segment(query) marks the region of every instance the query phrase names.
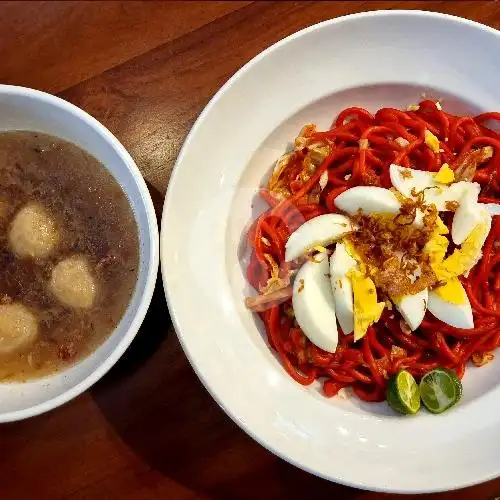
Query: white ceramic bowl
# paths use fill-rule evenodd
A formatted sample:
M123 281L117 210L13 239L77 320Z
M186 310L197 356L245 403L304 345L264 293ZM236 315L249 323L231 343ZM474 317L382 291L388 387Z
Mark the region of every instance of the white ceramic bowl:
M86 390L107 372L121 356L134 338L142 322L150 303L157 276L158 264L158 230L154 208L146 185L134 161L117 139L99 122L77 107L57 97L38 91L17 86L0 85L0 131L11 130L30 130L50 134L75 143L96 157L110 172L121 186L130 202L138 226L140 246L138 280L130 303L120 323L108 339L91 355L72 367L55 375L25 383L0 383L0 422L19 420L42 413L63 404Z
M317 386L303 387L294 382L285 372L265 342L261 323L244 308L244 295L250 292L244 276L245 247L241 235L265 205L253 199L277 157L305 123L316 122L321 128L329 126L334 116L344 107L358 105L374 110L386 106L405 106L419 100L422 92L441 100L448 111L463 113L500 109L500 33L482 25L446 15L414 11L379 11L344 17L315 25L284 39L257 56L230 79L205 108L187 138L171 179L163 214L161 246L162 269L170 311L181 343L200 379L225 411L247 432L268 449L301 468L328 479L366 489L400 492L426 492L453 489L490 479L500 474L500 416L498 409L500 402L500 360L479 369L469 368L464 381L464 399L455 409L437 417L422 411L417 417L401 418L388 411L385 404L365 404L355 399L323 398Z

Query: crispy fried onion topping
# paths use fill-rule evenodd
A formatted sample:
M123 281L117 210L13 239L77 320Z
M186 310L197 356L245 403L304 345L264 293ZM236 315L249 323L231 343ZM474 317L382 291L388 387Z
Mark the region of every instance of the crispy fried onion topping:
M309 180L319 166L329 154L330 146L322 140L315 138L316 126L312 124L308 124L303 127L295 140L294 147L294 151L283 155L278 159L272 174L268 182L268 188L272 195L278 200L286 199L292 195L291 188L292 184L299 187ZM327 179L327 175L321 178L317 188L313 189L309 196L308 203L314 203L319 201L319 194L326 185Z
M423 250L429 240L436 224L437 212L433 205L425 206L419 197L415 200L405 200L399 213L395 217L388 214L377 214L367 215L359 213L354 216L354 220L357 230L347 236L348 241L356 250L379 291L392 299L408 295L412 295L432 286L436 283L437 279L428 261L428 257ZM423 224L414 224L417 208L423 211Z
M476 169L483 163L492 158L493 154L493 149L490 145L476 150L472 150L465 155L455 170L455 181L472 181L476 172Z
M292 296L292 289L290 285L291 277L297 272L290 269L286 264L284 269L280 269L273 257L269 254L263 254L271 268L271 275L264 286L260 287L260 295L245 298L245 303L247 308L253 311L261 312L273 306L284 302Z

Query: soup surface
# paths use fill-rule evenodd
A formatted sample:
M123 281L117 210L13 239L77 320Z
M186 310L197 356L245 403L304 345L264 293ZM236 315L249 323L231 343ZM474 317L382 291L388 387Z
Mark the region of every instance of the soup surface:
M136 283L139 255L138 233L135 220L126 196L117 182L95 158L77 146L55 137L33 132L0 132L0 380L24 380L54 373L86 356L101 344L116 326L126 310Z

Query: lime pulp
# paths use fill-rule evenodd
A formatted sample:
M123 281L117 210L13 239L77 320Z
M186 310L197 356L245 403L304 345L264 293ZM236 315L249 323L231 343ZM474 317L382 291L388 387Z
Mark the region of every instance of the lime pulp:
M428 410L432 413L438 414L443 412L453 406L460 400L462 393L462 385L460 380L454 372L450 370L442 368L437 368L424 375L420 382L420 395L423 403Z
M389 379L386 398L390 407L396 411L403 414L413 414L417 413L420 407L420 394L419 387L414 378L407 370L402 370Z

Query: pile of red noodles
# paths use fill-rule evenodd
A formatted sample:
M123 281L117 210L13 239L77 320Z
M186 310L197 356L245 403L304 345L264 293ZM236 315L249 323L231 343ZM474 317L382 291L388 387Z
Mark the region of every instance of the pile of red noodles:
M444 162L454 170L469 150L490 145L494 150L493 158L477 169L473 180L481 184L480 202L497 204L500 200L500 134L486 127L485 121L500 121L500 112L485 113L475 117L450 115L429 99L420 103L418 111L403 111L391 108L382 108L373 115L364 109L353 107L341 112L329 131L315 133L316 138L330 145L330 154L305 183L296 180L300 167L287 169L287 180L292 196L279 202L264 188L260 194L271 207L257 219L248 234L252 255L247 271L248 280L255 289L265 285L270 276L271 267L264 254L269 254L284 268L285 244L291 233L306 221L321 214L337 212L334 201L339 194L350 187L367 184L391 187L389 168L391 163L428 171L438 171ZM270 345L278 354L287 372L299 383L307 385L320 378L325 395L331 397L344 387L351 387L360 399L367 401L384 400L388 377L401 369L406 369L418 378L435 367L448 367L463 377L466 363L472 359L477 366L491 357L490 352L500 345L500 252L495 251L500 244L500 217L494 217L492 228L483 248L483 257L466 278L461 278L473 309L475 328L471 330L458 329L441 322L428 313L419 329L410 333L401 323L399 314L386 308L379 322L369 328L365 337L354 344L353 335L339 334L339 346L334 354L327 353L313 345L296 325L290 312L291 299L259 313L265 325ZM328 171L328 183L319 196L319 203L310 203L309 193L316 188L324 171ZM434 153L425 145L424 136L426 128L439 138L442 152ZM369 139L369 149L359 149L359 139ZM402 148L397 137L405 138L410 144Z

